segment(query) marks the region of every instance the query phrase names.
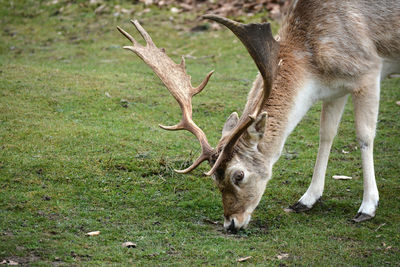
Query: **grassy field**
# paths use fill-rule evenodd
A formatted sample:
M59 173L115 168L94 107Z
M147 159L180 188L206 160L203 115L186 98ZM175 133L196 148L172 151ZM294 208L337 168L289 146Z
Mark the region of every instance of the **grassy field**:
M354 224L350 222L362 200L362 176L360 154L355 136L351 100L347 105L338 136L335 141L329 164L324 198L312 211L300 214L287 214L282 209L298 200L308 187L318 146L318 134L320 103L313 107L288 140L283 155L274 168L274 175L248 229L235 235L225 233L222 228L222 206L219 192L211 180L201 175L207 168L206 163L189 175L177 175L171 169L184 167L200 153L197 141L188 133L166 132L157 127L158 123L173 124L180 119L179 107L149 68L130 52L120 49L129 42L115 29L118 24L138 37L128 20L134 17L139 19L159 47L165 47L169 55L177 62L181 55L188 55L186 64L196 86L211 69L217 70L207 88L194 99L194 118L207 134L211 144L217 144L223 123L228 115L243 108L248 90L256 74L256 68L245 50L229 31L221 30L189 31L193 26L211 26L190 13L175 14L166 9L160 10L122 2L118 8L109 2L103 12L93 12L98 6L79 0L70 4L35 1L8 1L0 0L1 29L0 48L0 261L11 260L27 265L186 265L264 265L367 266L400 265L400 119L400 108L395 102L400 99L400 78L384 80L375 152L376 177L380 191L380 205L376 218L369 222ZM330 178L336 174L353 176L351 181L337 181ZM136 248L124 248L121 244L127 241L136 242ZM99 236L85 236L89 231L101 231ZM134 9L135 14L125 14L120 8ZM238 258L252 256L247 262L237 263ZM260 21L260 15L245 20Z

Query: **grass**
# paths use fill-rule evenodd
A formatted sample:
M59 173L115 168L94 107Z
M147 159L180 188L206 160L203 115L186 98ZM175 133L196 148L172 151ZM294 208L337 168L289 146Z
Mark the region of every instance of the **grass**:
M128 43L115 29L117 24L138 36L128 22L131 17L138 17L159 47L165 47L169 55L178 62L180 55L190 54L198 59L187 58L188 71L193 77L193 84L198 84L210 69L217 70L205 91L194 99L194 118L207 134L211 143L216 144L224 121L231 112L241 110L257 69L244 49L227 30L194 32L188 31L191 27L205 23L192 14L172 14L166 9L152 9L147 14L143 5L130 6L129 2L107 2L108 7L103 14L95 14L93 6L84 1L53 3L33 1L1 1L0 84L0 260L13 260L26 265L241 265L320 265L333 266L400 265L400 213L399 156L400 107L394 103L400 99L400 79L384 80L375 152L375 166L380 195L380 205L376 218L368 222L353 225L350 221L362 201L362 176L360 155L355 138L351 100L347 105L338 136L335 141L327 173L326 189L323 201L310 212L301 214L285 214L283 208L295 202L305 191L309 183L317 150L320 103L313 107L288 140L283 155L274 168L274 175L248 229L236 235L225 234L219 222L223 221L220 194L211 180L200 175L207 169L206 163L190 175L176 175L171 169L186 166L200 152L197 142L190 134L165 132L157 127L158 123L173 124L180 118L178 107L152 71L132 54L120 48ZM134 9L136 15L114 14L113 4ZM334 173L354 176L352 181L336 181L330 178ZM136 243L137 248L124 248L120 245L127 240ZM247 263L236 263L237 258L253 256ZM85 233L97 230L102 231L99 236L88 237ZM121 106L121 98L128 101L128 107ZM260 20L260 16L245 20ZM287 257L277 258L286 253Z

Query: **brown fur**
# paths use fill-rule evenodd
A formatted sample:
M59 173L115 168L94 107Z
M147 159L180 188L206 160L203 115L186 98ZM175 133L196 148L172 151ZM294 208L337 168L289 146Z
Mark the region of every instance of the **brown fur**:
M367 72L376 61L378 55L382 57L400 57L400 51L400 1L392 0L377 1L369 0L355 0L329 1L310 0L306 1L298 1L283 24L280 35L282 42L288 44L294 48L295 53L299 53L311 60L314 71L322 75L328 75L336 77L344 77L361 75Z
M217 184L222 194L224 213L227 220L234 215L240 221L245 210L258 196L254 195L256 182L250 182L244 187L239 190L232 184L230 175L226 170L239 161L245 169L253 171L259 176L272 176L267 166L274 163L272 158L278 158L286 138L285 133L288 122L288 114L292 107L298 92L308 75L313 75L322 81L330 82L338 80L354 84L354 96L363 95L368 88L368 82L372 73L377 74L374 70L379 69L380 57L400 60L400 0L385 0L381 1L367 0L305 0L293 1L292 5L279 33L280 45L279 57L280 65L272 89L270 96L262 110L268 112L268 121L264 136L258 144L257 150L253 147L249 136L246 132L238 142L230 162L224 164L218 175ZM249 114L253 109L254 97L263 83L262 77L258 75L248 96L248 101L242 114Z

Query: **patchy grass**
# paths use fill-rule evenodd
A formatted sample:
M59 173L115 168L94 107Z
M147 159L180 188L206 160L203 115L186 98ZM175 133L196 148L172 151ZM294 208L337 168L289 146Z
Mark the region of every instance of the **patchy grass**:
M296 156L282 156L274 169L274 175L248 229L234 236L224 233L221 226L222 214L220 195L211 180L200 175L208 168L204 165L189 175L177 175L171 170L188 164L199 153L199 146L191 134L165 132L157 127L158 123L173 124L180 118L178 107L148 67L132 54L120 48L128 42L115 30L116 24L135 32L128 22L131 16L125 14L115 15L111 8L96 16L94 7L83 1L54 4L32 1L1 1L0 84L0 261L10 259L23 264L38 265L106 265L110 264L139 265L233 265L239 257L253 256L247 263L261 265L327 265L378 266L399 264L400 216L399 154L400 108L394 102L400 99L400 79L387 80L383 83L379 125L375 144L376 172L381 198L377 216L373 221L353 225L349 220L357 212L362 196L362 177L360 155L355 138L351 100L347 106L338 136L335 141L328 169L324 200L310 212L301 214L285 214L283 208L295 202L305 191L309 183L318 146L318 127L320 103L312 109L290 137L285 147L285 153ZM132 8L159 47L164 47L172 58L178 62L180 55L193 55L187 61L188 71L197 85L211 68L217 70L205 91L194 99L194 117L214 145L217 141L225 118L233 111L240 111L244 105L247 92L256 74L256 68L245 50L227 30L190 32L192 26L206 23L191 14L173 14L166 10L155 10L144 14L144 6L121 2L121 7ZM354 176L352 181L336 181L330 178L334 173ZM136 242L137 248L124 248L120 245L126 241ZM100 236L87 237L85 233L100 230ZM125 98L129 104L125 109L120 100Z

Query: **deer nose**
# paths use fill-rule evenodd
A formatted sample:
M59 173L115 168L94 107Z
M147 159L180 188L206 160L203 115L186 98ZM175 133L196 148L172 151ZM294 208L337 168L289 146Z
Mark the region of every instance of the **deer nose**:
M243 228L246 228L250 220L251 216L251 215L247 213L242 213L244 214L235 214L230 216L226 216L225 218L224 225L225 230L231 233L237 233L237 231Z
M225 223L225 226L224 224L226 231L228 231L229 233L236 234L238 229L237 228L236 229L237 225L235 225L235 220L234 222L233 218L229 224Z
M230 224L229 225L226 229L228 232L235 234L237 233L237 229L236 229L234 220L232 219Z

